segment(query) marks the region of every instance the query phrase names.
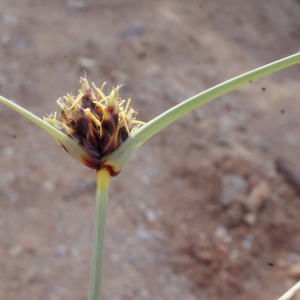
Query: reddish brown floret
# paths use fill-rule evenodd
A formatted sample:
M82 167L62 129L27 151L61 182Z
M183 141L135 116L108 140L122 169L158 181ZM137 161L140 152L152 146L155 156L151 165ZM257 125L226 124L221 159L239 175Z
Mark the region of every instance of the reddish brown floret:
M135 112L129 107L130 99L124 110L122 104L125 102L118 97L118 91L119 87L113 89L109 96L105 96L102 91L103 85L101 89L94 86L94 89L91 89L86 79L82 77L81 82L82 87L76 99L70 95L58 100L58 102L61 112L59 116L60 122L56 119L56 114L51 115L50 118L45 118L45 120L74 140L83 148L87 154L82 160L85 165L91 168L99 168L101 164L101 158L114 151L129 137L130 133L139 128L143 123L134 120Z

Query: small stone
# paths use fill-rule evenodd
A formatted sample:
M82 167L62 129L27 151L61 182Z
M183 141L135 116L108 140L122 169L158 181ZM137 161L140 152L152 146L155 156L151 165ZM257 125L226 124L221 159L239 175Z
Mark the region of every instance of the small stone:
M258 183L251 191L245 203L250 210L253 211L257 211L261 209L266 200L270 197L271 189L269 185L269 184L264 181Z
M226 243L231 243L232 239L232 238L228 233L227 229L226 228L222 226L218 226L216 230L215 231L215 238L222 241Z
M141 292L141 296L144 298L148 298L149 294L148 290L144 289L142 289Z
M151 234L147 229L142 226L138 226L137 230L137 234L140 239L144 241L150 241L152 240L152 236Z
M118 261L120 257L119 254L115 253L112 253L110 256L111 261L116 262Z
M17 47L20 49L22 49L26 47L27 46L27 42L24 40L19 40L17 43Z
M13 156L15 151L13 147L7 147L2 150L4 156L11 157Z
M300 279L300 264L296 264L296 265L291 266L288 271L288 275L293 278Z
M244 248L249 249L253 246L254 237L253 234L249 233L245 235L242 241L242 243L244 247Z
M1 39L2 44L4 45L8 45L11 41L11 36L9 34L5 33L3 33L0 39Z
M2 19L4 22L4 23L12 25L16 25L18 22L18 17L16 15L9 13L4 13L2 17Z
M149 184L150 183L150 179L148 175L144 174L143 174L141 178L141 181L145 184Z
M239 250L234 248L234 249L231 250L229 254L229 258L230 262L235 264L236 263L240 260L240 258L241 254Z
M53 191L54 187L54 186L53 182L49 181L44 181L42 185L44 189L48 192L49 192Z
M146 217L149 222L154 222L156 219L156 215L154 211L150 209L149 208L146 212Z
M276 261L275 265L277 266L275 267L282 268L286 268L288 266L288 262L286 260L280 259L277 261Z
M211 251L203 250L199 251L198 252L196 248L195 250L195 254L200 261L209 263L210 262L214 260L215 258L215 257Z
M246 214L244 218L247 224L252 225L253 225L257 222L257 218L256 214L252 213L247 213L249 214Z
M223 206L228 206L234 202L238 200L245 195L246 191L247 191L248 185L247 181L241 176L240 175L231 173L232 174L226 174L222 179L222 186L220 198L220 201Z

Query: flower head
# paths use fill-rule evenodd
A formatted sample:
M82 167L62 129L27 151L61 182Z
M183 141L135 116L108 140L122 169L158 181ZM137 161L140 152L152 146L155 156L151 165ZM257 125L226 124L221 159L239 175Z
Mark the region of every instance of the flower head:
M123 104L126 102L118 97L119 86L113 90L109 95L105 96L102 90L104 85L99 89L94 84L92 89L85 78L81 79L81 90L76 98L69 95L57 101L61 110L60 121L56 120L56 112L43 120L15 103L0 95L0 101L28 119L47 132L56 139L71 156L89 167L99 169L108 167L111 175L116 175L123 169L131 156L137 148L141 146L144 142L177 119L198 107L224 94L252 81L300 62L300 52L293 55L251 71L222 83L176 105L152 120L142 127L144 123L135 120L136 112L131 108L129 99L124 109Z
M60 111L59 120L57 120L57 113L53 113L48 117L44 117L44 120L66 135L77 143L83 148L88 155L80 158L80 161L90 168L99 168L103 157L117 149L135 131L145 123L135 120L136 112L130 106L130 98L124 107L125 100L120 99L118 94L120 86L114 87L108 96L103 93L104 83L100 89L92 83L93 88L90 87L86 78L80 78L81 88L76 98L69 94L57 100ZM69 152L64 145L64 144L58 141L67 152Z

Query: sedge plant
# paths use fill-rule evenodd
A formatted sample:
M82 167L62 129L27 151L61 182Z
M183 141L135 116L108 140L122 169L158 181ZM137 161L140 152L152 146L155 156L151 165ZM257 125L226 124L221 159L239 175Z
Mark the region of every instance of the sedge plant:
M80 79L81 87L76 98L69 94L57 101L61 114L53 113L42 119L4 97L0 96L0 101L28 119L46 131L74 158L88 167L96 170L96 179L97 183L93 243L89 295L88 300L99 300L101 292L101 281L107 205L109 184L111 177L118 175L124 168L134 151L138 149L142 144L165 127L184 115L204 104L245 84L300 62L300 52L293 55L269 64L231 79L190 98L173 107L147 123L136 120L137 114L130 105L130 98L127 102L119 97L119 87L114 88L107 96L103 93L104 83L100 89L93 83L91 87L85 77Z

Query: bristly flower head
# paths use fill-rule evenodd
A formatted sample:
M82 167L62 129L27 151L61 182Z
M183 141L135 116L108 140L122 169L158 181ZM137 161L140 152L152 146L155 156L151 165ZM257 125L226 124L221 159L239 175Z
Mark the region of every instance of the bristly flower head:
M135 120L136 112L130 106L130 98L124 107L125 100L121 100L118 95L120 85L112 89L111 93L107 96L103 93L104 83L101 88L96 87L94 83L92 83L93 88L90 87L86 78L80 78L81 90L76 98L69 94L61 98L57 101L60 111L59 120L57 120L57 112L53 113L48 117L44 117L44 120L77 142L85 151L88 155L80 159L86 166L95 169L99 168L101 164L100 162L103 157L117 149L131 134L145 123ZM60 143L66 151L68 150Z

